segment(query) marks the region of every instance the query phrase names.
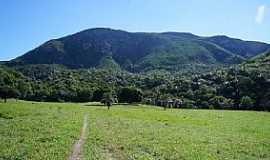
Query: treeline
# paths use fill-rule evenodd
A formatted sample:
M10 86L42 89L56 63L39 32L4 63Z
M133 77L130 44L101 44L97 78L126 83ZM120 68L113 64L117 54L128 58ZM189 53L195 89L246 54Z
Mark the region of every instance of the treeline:
M154 89L157 91L151 93L147 102L151 104L154 104L167 107L171 107L213 109L218 109L263 110L270 110L270 81L267 74L264 75L257 71L251 71L241 68L233 68L226 70L221 70L200 75L194 75L189 78L185 77L175 78L171 81L169 83L158 86Z
M57 65L29 65L27 66L17 66L12 69L3 67L0 68L0 95L3 99L10 98L15 98L27 100L38 101L69 102L78 102L101 101L104 99L104 95L110 95L115 102L123 102L127 103L140 102L164 107L185 108L220 109L262 110L270 110L270 88L269 73L262 74L259 70L250 70L244 67L238 67L210 72L204 74L180 73L173 73L159 70L138 74L132 74L127 72L110 70L94 69L71 70Z
M14 98L33 101L63 102L80 102L101 101L105 94L109 94L114 98L116 102L130 103L142 101L142 91L134 86L130 85L122 76L129 77L130 73L125 73L110 71L90 69L92 70L70 70L58 65L31 65L27 67L23 66L12 69L4 67L0 68L0 97L5 100L8 98Z

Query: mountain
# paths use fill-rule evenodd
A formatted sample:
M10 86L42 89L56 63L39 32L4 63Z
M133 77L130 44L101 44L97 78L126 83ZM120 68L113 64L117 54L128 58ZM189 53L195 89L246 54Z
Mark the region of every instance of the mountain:
M144 33L140 32L134 33L124 31L105 28L96 28L82 31L78 33L61 38L51 40L15 59L9 62L10 65L25 64L60 64L68 67L75 68L107 67L112 68L121 68L133 72L137 72L155 69L163 69L174 70L189 66L219 66L237 64L248 58L253 57L265 51L270 48L269 44L258 42L244 41L223 36L205 37L196 36L190 33L167 32L163 33Z

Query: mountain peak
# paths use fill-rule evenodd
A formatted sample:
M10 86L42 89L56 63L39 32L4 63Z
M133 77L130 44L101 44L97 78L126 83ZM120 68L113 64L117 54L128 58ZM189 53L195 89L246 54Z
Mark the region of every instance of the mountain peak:
M103 65L102 63L108 63L117 65L124 69L131 71L141 71L158 68L171 69L178 69L187 64L198 65L225 65L239 63L245 58L255 56L265 51L270 48L268 44L257 42L249 42L230 38L226 36L202 37L197 36L191 33L179 32L149 33L141 32L133 33L120 30L116 30L109 28L94 28L81 31L72 35L57 39L51 40L47 42L35 49L11 61L12 63L29 64L61 64L69 67L78 68L83 66L87 68L101 66L111 66L109 65ZM111 59L103 58L110 56Z
M200 37L191 33L187 32L163 32L162 34L168 35L177 36L185 38L200 38Z

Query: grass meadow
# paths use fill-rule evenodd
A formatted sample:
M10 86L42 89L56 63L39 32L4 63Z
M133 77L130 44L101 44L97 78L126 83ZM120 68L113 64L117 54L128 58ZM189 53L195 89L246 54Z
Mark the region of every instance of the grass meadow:
M45 103L18 101L8 101L8 103L0 103L0 160L18 160L29 159L38 160L67 159L71 152L74 142L79 138L84 115L88 116L88 126L86 132L85 144L82 147L80 158L84 160L179 160L222 160L226 159L230 160L234 159L249 160L270 160L270 112L206 110L167 109L165 112L162 108L142 105L115 105L109 110L105 107L97 103Z

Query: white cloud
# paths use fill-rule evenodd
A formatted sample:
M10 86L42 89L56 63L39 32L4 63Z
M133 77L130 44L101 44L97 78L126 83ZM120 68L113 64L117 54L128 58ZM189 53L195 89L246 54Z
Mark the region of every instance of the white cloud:
M263 23L265 11L265 7L266 9L265 5L262 5L258 7L257 10L256 18L255 19L256 23L260 24Z

